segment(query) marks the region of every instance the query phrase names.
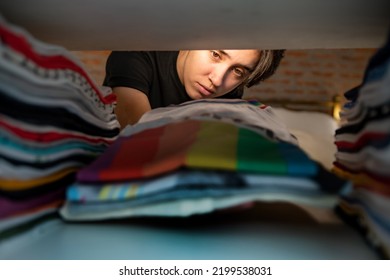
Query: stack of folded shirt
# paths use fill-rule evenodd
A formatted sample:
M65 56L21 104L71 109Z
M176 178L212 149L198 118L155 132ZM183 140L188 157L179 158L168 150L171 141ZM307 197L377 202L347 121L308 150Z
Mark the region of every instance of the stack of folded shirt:
M7 22L0 16L0 190L0 233L4 236L12 229L23 224L30 223L49 213L55 213L64 201L66 187L73 182L77 170L91 162L111 144L119 133L119 125L113 113L114 96L110 89L98 87L84 69L80 62L63 48L43 43L35 39L25 31Z
M272 108L258 103L241 100L212 99L191 101L179 105L156 109L144 115L139 123L124 130L120 137L93 163L79 171L77 175L77 182L68 188L66 204L62 207L60 213L64 219L72 221L89 221L141 216L186 216L206 213L255 201L284 201L326 208L334 206L337 200L337 193L345 183L312 160L296 145L297 141L273 113Z
M342 195L338 210L343 217L362 231L370 242L374 246L387 257L390 258L390 42L380 49L370 61L363 80L362 85L346 93L346 98L350 101L346 104L341 116L343 123L342 127L336 131L336 142L337 150L334 171L353 182L350 188Z

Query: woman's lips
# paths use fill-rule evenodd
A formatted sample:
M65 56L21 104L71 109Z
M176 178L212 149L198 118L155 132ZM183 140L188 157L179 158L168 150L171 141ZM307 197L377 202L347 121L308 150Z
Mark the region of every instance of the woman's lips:
M213 94L214 92L210 90L204 86L198 83L197 86L198 90L201 94L201 95L205 96L209 96Z

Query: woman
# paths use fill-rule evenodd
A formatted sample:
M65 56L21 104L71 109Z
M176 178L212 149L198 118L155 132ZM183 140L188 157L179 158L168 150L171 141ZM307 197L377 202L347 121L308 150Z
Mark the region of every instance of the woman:
M115 112L122 129L127 125L136 123L144 113L154 108L163 107L196 99L221 97L226 98L242 98L244 86L249 88L272 75L278 66L285 50L183 50L181 51L143 51L135 52L115 51L111 53L107 61L104 85L112 88L117 97L117 104Z

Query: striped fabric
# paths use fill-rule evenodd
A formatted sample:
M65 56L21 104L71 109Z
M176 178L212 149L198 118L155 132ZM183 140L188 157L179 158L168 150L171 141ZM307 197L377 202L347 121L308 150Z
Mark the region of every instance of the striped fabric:
M29 228L49 215L51 217L65 201L65 188L75 181L75 173L83 166L87 165L103 152L116 138L121 129L113 111L115 104L115 96L110 88L102 88L95 83L80 61L64 48L38 41L25 30L9 23L0 14L0 239L11 236Z
M337 147L336 160L333 171L340 176L351 181L351 187L341 194L337 210L341 217L361 231L372 246L385 258L390 258L390 124L390 33L389 38L385 46L377 51L370 61L366 69L362 84L346 93L345 96L348 102L340 116L343 124L336 132L335 143Z

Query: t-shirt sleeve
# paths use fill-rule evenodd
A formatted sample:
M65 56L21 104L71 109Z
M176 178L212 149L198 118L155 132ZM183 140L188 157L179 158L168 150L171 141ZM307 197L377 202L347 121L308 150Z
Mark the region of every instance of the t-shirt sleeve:
M152 63L150 58L146 52L138 51L113 51L108 57L106 65L106 75L103 84L104 86L115 87L127 87L134 88L143 92L148 96L153 78Z

